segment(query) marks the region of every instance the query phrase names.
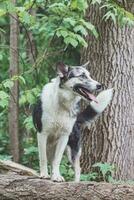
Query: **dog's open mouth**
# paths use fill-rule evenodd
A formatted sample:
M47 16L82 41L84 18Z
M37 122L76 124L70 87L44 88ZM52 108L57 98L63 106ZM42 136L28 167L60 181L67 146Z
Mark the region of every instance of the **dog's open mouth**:
M97 103L98 103L98 102L95 96L92 94L91 93L88 88L87 86L80 84L76 84L73 89L74 89L74 91L78 93L82 96L86 98L88 100L93 101Z

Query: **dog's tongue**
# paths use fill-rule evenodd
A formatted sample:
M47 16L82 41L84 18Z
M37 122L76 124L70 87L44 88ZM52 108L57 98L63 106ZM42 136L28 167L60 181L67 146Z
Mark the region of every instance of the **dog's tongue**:
M96 98L93 94L89 93L87 93L88 97L93 101L97 103L98 103L97 99Z

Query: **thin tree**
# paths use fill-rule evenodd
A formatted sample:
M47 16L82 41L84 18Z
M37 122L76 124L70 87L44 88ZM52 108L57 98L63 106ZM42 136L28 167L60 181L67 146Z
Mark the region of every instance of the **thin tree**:
M13 157L13 160L17 162L19 161L19 121L18 116L19 110L19 106L18 102L19 98L19 84L18 80L16 80L13 87L11 88L9 104L9 129L10 145L11 153ZM19 74L19 57L18 46L19 40L18 42L19 32L19 26L17 18L17 16L14 12L10 17L10 66L9 71L10 77L12 77ZM12 2L14 5L15 7L16 3L16 0L12 0Z
M98 6L93 6L89 8L87 16L90 21L95 24L100 34L99 40L95 40L91 35L87 38L88 45L88 49L83 50L82 57L83 60L90 60L90 67L89 69L91 73L99 82L104 83L107 88L114 87L114 96L110 106L108 108L98 120L89 128L91 129L86 128L83 135L83 152L81 164L84 172L89 172L93 163L100 162L106 162L117 165L116 174L116 178L123 179L134 179L134 54L134 27L127 26L121 27L116 24L116 25L109 19L106 23L102 18L104 11L100 10ZM133 13L134 9L134 4L130 1L123 1L122 6Z
M33 65L35 62L37 55L37 50L36 45L32 31L28 30L27 31L27 35L26 33L27 39L27 53L28 61ZM36 9L32 8L31 7L30 11L29 11L32 16L36 17Z

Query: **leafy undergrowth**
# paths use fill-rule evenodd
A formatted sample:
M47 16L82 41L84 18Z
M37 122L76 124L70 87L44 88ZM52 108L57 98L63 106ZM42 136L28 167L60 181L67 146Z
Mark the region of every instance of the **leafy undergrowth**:
M108 163L103 163L97 162L99 163L95 163L92 167L92 171L89 173L85 174L81 174L81 176L80 180L83 181L90 181L103 182L101 181L108 182L114 184L130 184L134 185L134 181L132 180L123 181L121 180L117 180L113 178L114 174L116 170L116 168L115 166ZM71 166L68 162L67 158L64 155L64 157L61 164L60 168L61 172L64 177L66 181L73 181L74 179L74 172Z

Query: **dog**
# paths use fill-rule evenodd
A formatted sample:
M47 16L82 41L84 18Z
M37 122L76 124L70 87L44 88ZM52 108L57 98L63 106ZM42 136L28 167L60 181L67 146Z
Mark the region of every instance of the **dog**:
M102 86L100 83L92 79L89 72L84 68L89 64L87 63L82 66L77 66L73 67L66 65L62 63L58 63L57 68L58 76L49 83L45 85L42 91L41 95L40 100L34 109L33 114L33 122L37 131L37 136L39 153L40 171L40 176L46 178L50 178L48 171L47 164L49 160L51 167L51 181L61 182L65 179L61 176L59 168L61 160L64 152L67 146L67 152L69 159L73 165L75 170L75 181L79 181L80 177L80 171L79 158L81 153L80 140L80 132L75 130L79 128L79 124L82 124L86 121L90 121L90 117L86 118L84 113L77 114L80 112L80 108L79 104L82 98L90 103L91 110L93 115L98 115L102 110L101 106L99 106L101 97L96 98L92 93L95 91L100 90ZM73 139L78 136L78 139L76 143L76 147L73 147ZM108 99L106 102L101 104L109 104ZM98 108L96 110L96 104L98 104Z

